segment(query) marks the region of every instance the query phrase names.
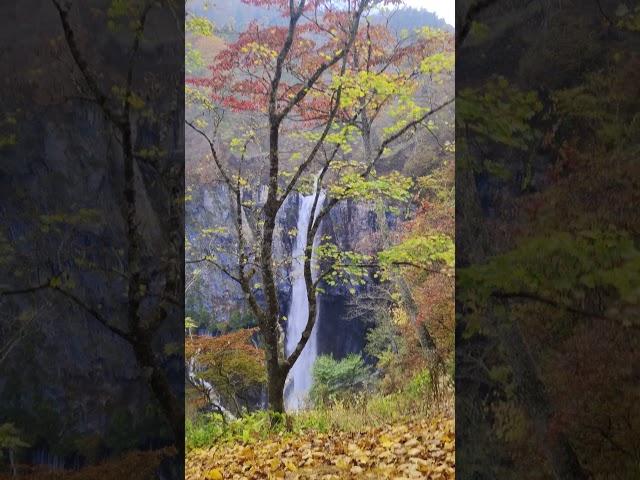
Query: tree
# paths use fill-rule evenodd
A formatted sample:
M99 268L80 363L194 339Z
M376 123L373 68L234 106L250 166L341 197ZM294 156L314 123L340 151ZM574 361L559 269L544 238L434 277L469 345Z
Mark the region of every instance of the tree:
M407 312L423 350L428 358L436 387L439 372L447 361L452 362L454 323L453 299L454 295L455 234L454 195L454 163L446 160L430 174L419 178L420 194L418 201L418 208L414 218L404 224L400 231L401 241L397 244L379 253L381 263L390 268L392 275L394 268L402 267L403 271L397 281L402 305Z
M214 397L219 397L227 405L232 405L236 415L241 414L243 410L241 402L246 400L246 395L251 388L261 387L265 383L264 356L262 350L256 347L251 341L251 337L256 333L256 329L245 329L219 336L201 336L189 337L185 344L185 358L190 384L199 391L207 404L214 403ZM214 408L224 415L224 405L214 404Z
M457 116L459 155L457 210L458 245L456 350L458 423L464 456L475 460L459 465L463 477L499 477L514 474L520 478L634 478L637 474L638 413L635 362L638 341L638 217L632 206L637 186L637 111L638 59L625 53L638 48L637 12L622 8L612 17L616 5L596 1L590 9L583 5L547 4L538 11L546 27L530 24L531 13L522 2L502 6L473 21L479 10L497 2L480 1L470 8L458 45L467 38L460 65L470 69L457 72L469 88L459 88ZM496 77L489 62L478 68L477 59L500 58L508 54L512 68L499 69L503 77ZM595 25L607 33L595 39L590 35ZM489 464L479 461L481 455L492 460ZM508 35L510 46L502 42Z
M12 423L6 423L1 425L0 426L0 451L7 450L11 469L14 477L16 476L16 469L14 459L14 453L16 449L28 447L29 445L21 439L21 434Z
M316 319L316 293L322 289L322 282L362 282L364 256L355 252L345 252L324 240L319 245L314 242L323 220L339 202L348 199L407 199L412 181L396 173L378 175L376 166L431 117L452 103L451 99L429 106L415 102L421 80L452 64L449 36L428 30L399 38L383 24L372 24L368 19L377 6L401 3L389 0L352 0L337 3L327 0L248 0L244 3L279 9L289 25L264 27L254 22L216 57L209 77L188 78L187 98L195 112L186 125L205 139L218 177L230 192L235 228L233 250L212 251L207 260L239 284L258 323L265 345L270 409L284 412L283 393L286 377L308 341ZM306 326L294 350L285 353L283 312L278 298L277 283L282 270L274 253L274 234L277 216L286 200L298 191L308 191L315 182L312 215L306 232L294 232L306 236L304 275L309 308ZM266 181L266 198L260 203L248 197L252 189L257 190L261 182ZM224 260L231 254L236 259L231 265ZM266 156L266 168L261 170L260 160ZM315 257L322 266L322 270L311 260Z

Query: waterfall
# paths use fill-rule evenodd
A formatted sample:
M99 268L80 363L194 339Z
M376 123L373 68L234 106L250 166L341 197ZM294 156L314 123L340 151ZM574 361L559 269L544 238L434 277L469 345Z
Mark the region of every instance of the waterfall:
M220 413L229 419L234 419L237 417L224 407L221 396L216 391L213 385L203 379L198 378L196 374L196 364L195 359L191 359L187 365L187 374L193 385L201 388L206 391L208 397L211 404L218 406Z
M296 239L292 254L292 288L291 303L287 317L286 341L285 348L286 354L290 355L300 340L307 323L309 308L304 273L305 249L307 241L307 230L311 219L314 200L316 195L317 179L312 194L307 196L300 195L299 201ZM303 407L312 384L312 368L317 355L317 347L318 313L316 309L316 323L305 347L290 371L287 380L288 384L285 390L285 405L287 410L297 410ZM320 191L315 213L316 216L324 201L324 192ZM314 240L314 248L317 244L318 236Z

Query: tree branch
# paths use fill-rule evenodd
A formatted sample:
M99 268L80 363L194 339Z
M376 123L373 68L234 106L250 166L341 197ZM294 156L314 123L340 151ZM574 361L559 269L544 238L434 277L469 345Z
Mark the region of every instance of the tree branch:
M362 178L367 178L375 166L376 163L381 157L388 146L403 135L412 128L425 121L426 119L435 114L454 102L456 98L452 98L435 108L427 112L417 119L409 123L404 127L383 141L376 155L362 174ZM326 204L313 223L314 235L322 220L344 197L333 198Z
M12 296L38 292L46 290L52 290L59 293L69 299L96 319L100 323L113 333L130 343L131 341L131 337L129 333L124 331L107 321L96 309L89 306L77 296L73 293L52 284L52 280L48 280L47 282L36 286L12 290L7 290L0 292L0 296Z
M231 179L231 178L225 170L218 156L214 143L206 133L202 130L195 126L192 122L185 120L186 124L197 133L201 135L208 143L215 163L223 178L228 187L235 193L235 187Z
M469 33L473 22L475 19L481 12L497 2L499 0L479 0L470 7L466 14L461 26L457 31L455 43L456 51L462 45Z
M207 257L202 257L204 258L193 260L185 260L185 264L195 264L199 263L206 262L211 264L220 270L231 279L241 285L241 280L235 276L227 269L223 266Z
M587 311L585 310L567 305L552 299L546 298L530 292L510 292L496 291L491 294L492 297L502 299L512 299L529 300L544 304L567 312L598 320L602 320L612 322L616 320L599 313Z
M67 44L74 60L96 101L100 107L114 124L121 128L123 124L123 118L112 110L108 103L108 98L103 92L99 86L97 80L91 71L77 44L73 30L70 25L68 19L69 11L64 9L58 0L51 0L59 15Z
M278 123L283 120L296 105L305 98L308 92L325 72L348 54L356 38L359 25L360 19L364 11L369 4L369 0L361 0L360 6L354 15L354 19L352 23L347 42L343 48L329 60L321 64L316 70L307 80L304 85L277 116Z
M271 89L269 99L269 117L275 120L278 125L284 116L278 115L276 111L277 105L277 94L283 71L284 63L292 47L296 26L303 12L305 4L305 0L300 0L299 8L296 10L294 7L294 0L289 0L290 16L289 24L286 39L277 57L275 70L271 83Z

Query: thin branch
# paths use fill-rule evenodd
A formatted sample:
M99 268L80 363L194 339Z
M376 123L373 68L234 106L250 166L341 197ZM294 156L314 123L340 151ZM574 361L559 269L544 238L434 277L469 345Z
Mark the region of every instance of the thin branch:
M236 192L234 184L231 179L231 178L225 170L220 160L216 149L214 143L210 137L202 130L195 126L192 122L185 120L185 123L192 129L203 137L208 143L215 163L223 178L225 182L232 191Z
M610 25L614 26L615 24L607 14L604 10L603 8L600 0L595 0L595 2L601 15L605 18Z
M69 299L96 319L96 320L115 334L128 342L132 341L130 334L113 325L94 308L88 305L73 293L52 284L51 279L45 283L35 286L12 290L7 290L0 292L0 296L11 296L32 293L47 290L52 290L57 292Z
M332 105L326 125L321 135L304 162L300 165L281 197L278 206L281 206L287 197L291 192L297 183L300 177L312 162L320 148L322 147L327 136L332 126L334 120L339 108L342 94L342 85L340 85L334 95L332 95L332 101L336 102ZM341 68L340 74L344 75L347 65L347 58L345 55ZM328 162L324 169L325 172L328 166ZM315 201L314 206L313 212L315 212Z
M615 322L617 320L602 314L585 310L579 308L564 304L555 300L540 296L537 294L529 292L504 292L498 291L492 293L491 296L495 298L506 299L512 299L529 300L544 304L567 312L598 320L602 320L611 322Z
M278 115L276 111L277 103L277 94L283 71L284 63L292 47L296 26L303 12L305 4L305 0L301 0L297 11L294 7L294 0L289 0L290 17L287 35L284 43L277 57L275 69L273 78L271 82L271 88L269 100L269 117L275 120L278 125L284 116Z
M417 119L410 122L398 131L383 141L378 150L377 156L376 156L367 170L367 174L372 170L373 165L383 154L386 148L397 139L406 133L411 129L424 122L426 119L442 110L455 101L455 98L452 98L435 108L428 111Z
M456 100L452 98L435 108L430 110L417 119L410 122L401 129L383 141L378 150L376 155L362 174L362 178L367 178L375 166L376 162L381 158L386 148L392 143L403 135L412 128L414 128L431 116L435 114L454 102ZM330 213L337 203L339 203L344 197L332 198L321 211L313 223L313 233L315 234L323 218Z
M214 261L208 257L204 257L204 258L192 260L185 260L185 264L194 264L206 262L211 264L217 268L230 278L239 284L241 284L241 280L237 277L232 274L229 270L219 263Z
M103 92L99 86L97 80L91 71L88 64L81 53L76 41L74 33L69 23L68 18L69 11L64 9L58 0L51 0L59 15L67 44L74 60L85 80L96 101L101 108L112 122L120 128L123 124L123 118L114 112L108 104L108 98Z
M472 25L476 18L481 12L497 2L499 0L479 0L470 7L465 16L461 26L456 35L455 46L457 50L462 45L469 33Z
M36 292L50 288L50 280L40 285L31 287L27 287L19 289L1 291L0 296L8 296L19 295Z
M240 184L242 175L242 169L249 140L244 143L238 169L237 182L235 191L236 211L236 216L235 221L238 238L238 268L239 282L253 312L256 316L259 322L263 322L267 315L265 311L259 305L249 283L249 279L254 275L252 273L248 278L245 272L246 263L248 259L245 251L246 245L243 228L243 216L242 193Z
M308 79L305 84L288 103L283 110L277 117L279 121L285 118L292 109L301 101L305 98L308 92L322 75L331 67L338 62L349 53L356 39L360 20L364 11L369 4L369 0L362 0L358 9L354 14L354 19L352 23L347 42L341 50L330 59L322 63Z

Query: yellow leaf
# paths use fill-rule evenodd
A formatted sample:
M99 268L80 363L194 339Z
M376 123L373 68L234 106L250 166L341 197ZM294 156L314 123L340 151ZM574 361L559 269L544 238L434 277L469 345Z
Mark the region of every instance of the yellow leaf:
M392 446L394 442L393 441L388 435L381 435L380 438L380 443L383 447L388 448Z
M416 457L420 455L421 451L421 449L419 448L412 448L406 453L411 457Z
M245 459L249 459L254 457L254 451L249 447L244 447L240 453L240 456Z
M412 438L408 440L404 443L405 447L410 448L416 447L419 443L416 438Z
M206 480L222 480L225 478L224 477L221 471L217 469L213 469L208 472L206 476Z
M349 469L351 462L351 458L349 457L340 457L336 462L336 466L341 470L345 470Z

